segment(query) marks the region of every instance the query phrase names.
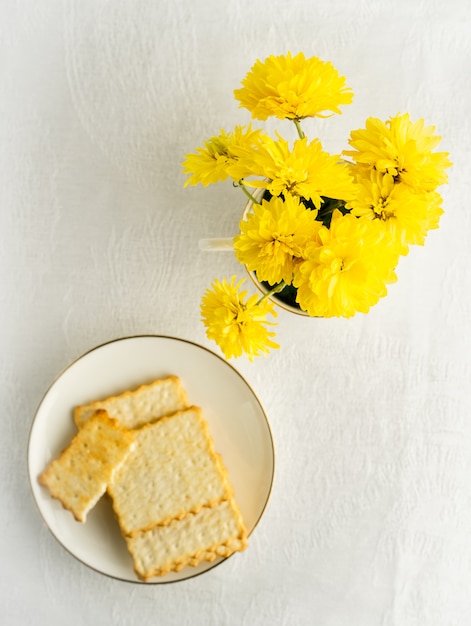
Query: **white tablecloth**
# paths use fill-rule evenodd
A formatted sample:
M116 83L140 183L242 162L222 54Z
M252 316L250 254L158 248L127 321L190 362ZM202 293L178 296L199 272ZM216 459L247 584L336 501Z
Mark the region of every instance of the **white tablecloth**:
M0 110L1 286L0 547L0 621L7 626L107 624L134 626L148 624L182 625L463 626L471 624L471 585L470 212L471 8L467 0L432 1L262 0L105 1L101 0L3 1L0 6ZM92 571L65 552L44 525L32 499L26 468L27 437L37 405L54 377L71 361L95 345L120 337L145 333L183 337L216 351L199 320L200 296L212 280L240 270L232 254L199 252L199 238L234 235L245 199L230 183L208 188L184 187L180 161L211 135L249 121L247 112L238 108L232 93L256 59L289 50L331 60L355 91L355 102L332 120L307 123L307 133L320 136L326 148L337 153L346 147L350 130L362 127L368 115L384 119L403 111L436 126L453 161L449 185L441 189L445 211L439 228L399 263L399 280L372 312L349 319L305 319L281 312L277 336L282 349L252 363L244 359L233 362L266 407L276 446L276 474L269 506L251 538L249 549L202 576L178 584L149 586L120 582Z

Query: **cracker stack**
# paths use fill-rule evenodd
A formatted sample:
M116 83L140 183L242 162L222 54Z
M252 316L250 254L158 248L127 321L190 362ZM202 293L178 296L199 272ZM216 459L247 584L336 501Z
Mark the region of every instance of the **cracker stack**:
M134 562L134 569L139 578L145 580L222 556L226 557L247 547L247 533L221 458L215 451L208 427L199 407L188 407L186 393L178 377L170 376L118 395L77 407L74 412L74 419L80 430L68 447L39 477L39 481L81 522L85 521L87 513L107 490L111 498L121 531Z
M220 456L216 452L200 408L192 407L147 425L136 432L136 447L116 473L108 488L121 529L133 559L136 573L143 580L180 570L186 565L195 565L204 560L212 561L218 556L228 556L237 550L243 550L247 544L247 533L233 496L227 473Z

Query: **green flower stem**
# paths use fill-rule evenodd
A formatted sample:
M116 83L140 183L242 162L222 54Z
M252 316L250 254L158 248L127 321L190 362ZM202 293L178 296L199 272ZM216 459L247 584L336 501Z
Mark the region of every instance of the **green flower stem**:
M305 135L302 129L300 124L300 120L296 118L294 118L293 121L295 125L300 139L304 139L305 137Z
M262 296L259 300L257 304L259 304L271 296L282 291L286 284L284 280L281 281L281 282L276 285L269 291Z
M239 186L245 194L253 203L254 204L260 204L260 203L250 192L243 183L242 181L238 181L240 182L238 184L234 183L234 186Z
M334 210L340 210L343 215L348 212L345 208L345 201L341 200L337 200L327 199L321 207L318 212L317 219L329 228L332 217Z
M319 210L319 216L325 216L330 215L337 209L343 208L345 206L345 202L339 201L335 203L331 203L327 208L323 210L322 207Z

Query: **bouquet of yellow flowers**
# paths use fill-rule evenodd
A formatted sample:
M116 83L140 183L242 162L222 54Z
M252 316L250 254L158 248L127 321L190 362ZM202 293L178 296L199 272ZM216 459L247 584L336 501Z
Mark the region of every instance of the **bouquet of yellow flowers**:
M441 138L421 120L413 122L407 112L384 121L368 118L364 129L352 131L349 140L351 149L335 155L325 152L319 139L307 140L301 122L308 117L324 118L341 112L340 106L352 103L353 93L333 65L318 58L289 54L256 61L234 94L242 107L250 111L253 119L266 120L271 117L292 121L299 137L291 144L278 133L274 138L249 124L212 137L193 153L186 156L183 165L187 178L185 185L210 185L230 178L253 202L240 221L240 231L231 241L237 260L265 286L261 294L249 295L243 288L244 279L216 280L202 297L201 312L208 338L215 341L228 359L245 353L250 359L279 346L274 341L273 322L267 316L276 316L272 297L292 304L305 314L315 317L350 317L359 312L365 313L387 293L387 285L396 280L395 269L401 255L406 255L410 245L423 245L427 232L439 226L442 199L436 189L447 182L446 170L451 164L447 153L434 151Z

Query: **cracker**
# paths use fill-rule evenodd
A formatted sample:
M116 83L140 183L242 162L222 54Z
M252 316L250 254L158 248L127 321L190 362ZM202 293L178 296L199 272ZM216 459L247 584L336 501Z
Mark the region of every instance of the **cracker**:
M116 471L131 451L134 444L134 433L124 429L103 410L99 410L85 423L83 428L73 438L69 444L56 459L52 461L38 479L40 483L48 489L52 497L60 501L65 509L69 510L78 522L85 522L87 514L105 492Z
M109 415L119 421L121 425L129 429L134 429L164 416L188 407L188 403L186 393L179 378L173 375L162 379L158 379L149 384L142 385L134 390L127 390L119 394L76 407L74 411L74 421L80 429L96 410L103 409L107 411Z
M116 473L108 488L123 536L131 536L159 525L165 525L175 519L180 519L189 513L194 513L205 507L211 507L232 494L227 474L220 457L215 451L213 442L201 411L198 407L192 407L184 411L162 418L135 431L136 446Z
M204 561L212 561L219 556L228 557L236 551L243 551L247 546L247 533L239 511L233 499L229 498L212 507L204 507L194 514L189 514L179 520L173 520L167 525L159 526L126 538L128 549L133 559L135 571L139 578L146 581L155 576L162 576L170 572L178 572L186 566L195 566Z

